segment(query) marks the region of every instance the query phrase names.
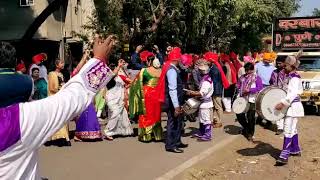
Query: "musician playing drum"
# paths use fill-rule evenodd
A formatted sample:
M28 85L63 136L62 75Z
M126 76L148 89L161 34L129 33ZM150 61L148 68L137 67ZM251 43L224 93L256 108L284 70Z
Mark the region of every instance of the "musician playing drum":
M275 86L279 88L283 89L285 83L284 82L285 75L284 68L285 56L278 56L276 60L276 68L278 68L274 70L271 75L270 82L269 80L270 85ZM281 120L276 121L277 129L276 135L279 135L283 133L283 129L284 119L279 119Z
M250 106L248 112L246 113L236 114L238 122L240 123L243 128L242 134L249 140L247 141L253 141L253 137L255 130L255 99L257 94L263 87L262 81L260 77L256 74L254 72L254 66L253 64L248 62L244 65L245 73L245 74L240 77L237 84L237 88L239 89L239 96L247 98L248 102Z
M300 63L297 57L293 56L288 56L285 61L285 65L284 69L286 74L284 88L287 92L287 96L283 99L281 99L281 103L277 104L276 109L280 110L284 108L289 107L286 115L284 119L284 136L283 149L275 165L284 165L288 163L289 156L296 155L300 157L301 153L298 141L298 137L297 128L298 117L304 117L304 109L302 104L300 100L300 95L302 94L303 90L301 78L299 74L296 71Z
M201 59L197 61L199 72L201 73L200 90L198 91L187 91L187 95L199 97L201 97L201 102L199 111L198 116L200 123L199 132L193 135L194 137L198 137L199 142L200 141L211 141L212 137L212 123L211 121L213 113L213 102L211 97L214 91L213 84L213 83L210 76L209 75L209 62L203 59Z

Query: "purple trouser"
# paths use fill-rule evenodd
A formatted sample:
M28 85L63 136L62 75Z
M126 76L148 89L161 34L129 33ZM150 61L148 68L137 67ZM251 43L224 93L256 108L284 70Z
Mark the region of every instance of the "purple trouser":
M286 137L284 138L283 149L279 157L282 159L286 159L286 160L288 159L290 155L295 155L300 153L301 151L299 145L298 138L298 134L296 134L291 138Z
M211 129L212 131L212 125L210 124L205 124L203 129L203 135L199 137L199 140L206 141L210 141L212 138L212 134Z

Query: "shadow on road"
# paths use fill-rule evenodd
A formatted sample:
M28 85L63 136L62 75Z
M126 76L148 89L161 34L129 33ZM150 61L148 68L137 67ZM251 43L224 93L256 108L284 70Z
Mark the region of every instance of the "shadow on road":
M187 133L183 133L182 136L185 137L189 137L196 133L197 131L198 133L198 128L193 127L189 127L184 130L188 130L188 132Z
M224 125L224 130L227 134L234 135L238 135L242 132L239 132L243 129L241 127L233 125L226 125L225 127Z
M268 154L275 159L277 159L281 151L282 150L278 150L280 149L275 148L271 145L270 144L259 141L255 141L255 142L257 145L253 148L249 148L237 150L237 154L238 153L244 156L258 156L266 154Z

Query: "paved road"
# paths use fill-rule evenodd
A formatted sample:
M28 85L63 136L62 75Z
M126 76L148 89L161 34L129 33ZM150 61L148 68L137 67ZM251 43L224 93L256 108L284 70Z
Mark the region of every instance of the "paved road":
M164 149L164 143L142 143L137 140L137 137L118 138L113 141L91 142L72 142L72 147L66 147L62 148L56 147L43 147L40 151L40 171L42 176L51 179L58 180L62 179L71 180L86 180L90 179L97 180L103 180L107 179L112 180L145 180L154 179L162 175L186 161L227 138L230 134L226 133L222 128L214 130L214 140L211 142L198 142L188 136L194 127L198 127L198 123L188 123L186 127L186 137L181 141L190 144L183 154L179 154L167 153ZM225 129L231 130L231 134L236 134L237 129L234 125L234 115L224 115L224 121Z

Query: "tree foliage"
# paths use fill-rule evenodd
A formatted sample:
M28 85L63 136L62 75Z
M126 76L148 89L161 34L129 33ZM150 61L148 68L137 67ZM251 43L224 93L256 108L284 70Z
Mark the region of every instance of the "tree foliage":
M316 8L315 8L313 12L313 16L320 16L320 9Z
M261 37L266 34L271 34L271 26L275 19L279 17L288 17L298 9L300 0L198 0L125 0L121 1L115 0L95 0L96 10L91 23L86 26L86 28L92 28L99 32L112 33L116 33L122 41L127 42L134 46L141 43L152 45L156 43L163 48L169 43L179 45L186 51L199 53L209 49L214 49L227 50L231 48L242 52L249 49L259 49L261 46Z

